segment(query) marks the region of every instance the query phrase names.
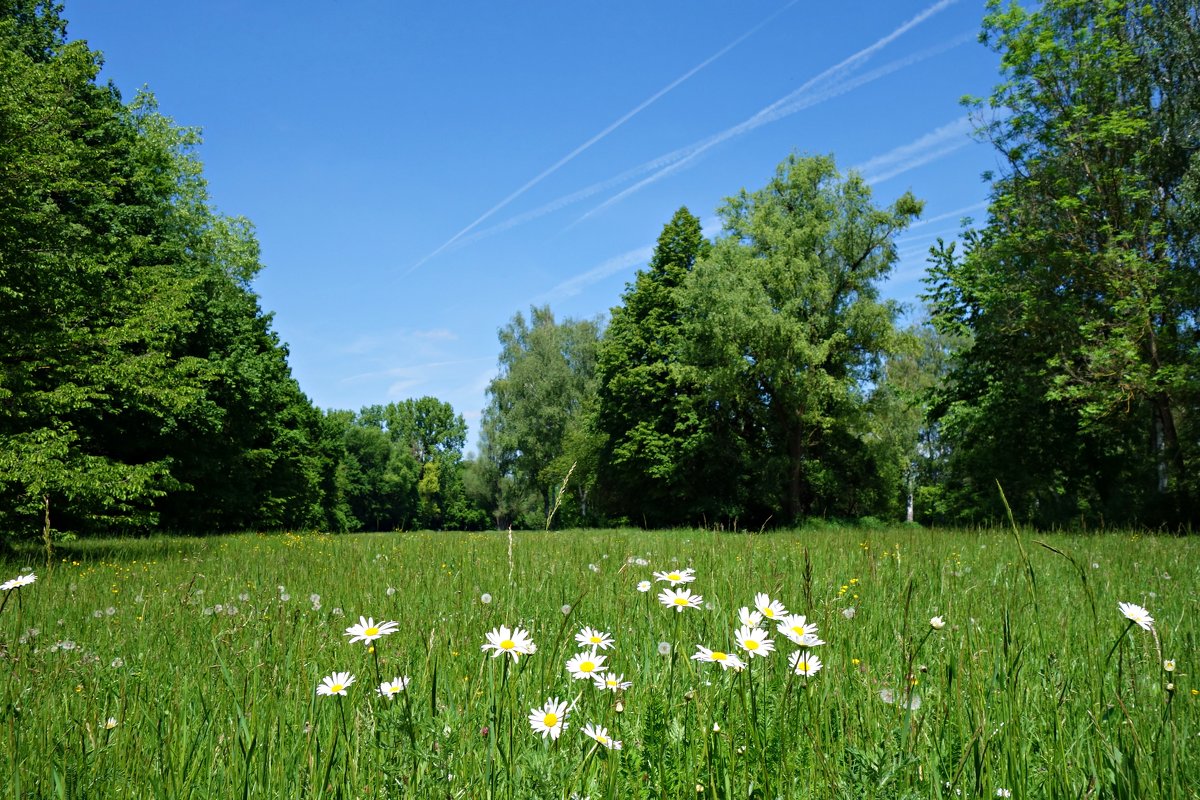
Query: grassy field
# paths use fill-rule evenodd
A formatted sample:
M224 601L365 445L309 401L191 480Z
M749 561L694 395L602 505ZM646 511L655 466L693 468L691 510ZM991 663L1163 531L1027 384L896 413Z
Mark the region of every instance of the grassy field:
M694 531L266 536L81 542L57 554L51 568L35 553L3 565L0 580L35 573L36 581L5 593L0 618L0 659L5 667L0 725L0 797L312 798L325 797L717 798L1200 798L1200 691L1196 655L1200 540L1113 534L1079 537L829 527L751 536ZM819 626L806 676L791 668L791 654L801 649L764 619L775 652L755 657L736 643L740 607L753 607L760 592ZM584 625L612 636L603 665L631 685L612 692L566 671ZM700 607L663 606L653 573L693 568ZM537 652L517 659L482 648L501 625L519 645L514 625L528 631ZM367 646L345 633L361 616L399 625ZM694 659L698 646L739 656L748 666L741 671ZM1126 618L1117 603L1139 603L1156 621L1148 630ZM585 734L585 726L601 726L618 751ZM409 678L404 690L381 696L380 683ZM344 684L345 695L317 693L330 684Z

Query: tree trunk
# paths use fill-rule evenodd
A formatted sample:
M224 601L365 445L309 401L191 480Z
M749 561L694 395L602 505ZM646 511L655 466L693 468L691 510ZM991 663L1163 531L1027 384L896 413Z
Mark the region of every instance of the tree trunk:
M789 471L787 493L787 508L790 521L794 522L801 518L805 510L804 505L804 480L803 465L806 454L805 428L797 422L791 432L789 437Z

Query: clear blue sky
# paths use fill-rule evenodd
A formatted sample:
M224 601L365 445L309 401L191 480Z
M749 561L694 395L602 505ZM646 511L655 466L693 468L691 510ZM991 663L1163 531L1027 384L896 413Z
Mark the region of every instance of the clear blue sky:
M474 448L487 384L496 372L497 330L529 305L549 303L559 318L608 315L676 208L684 204L716 234L715 211L726 196L764 185L788 153L834 153L841 168L859 167L883 204L909 189L927 202L924 220L900 241L902 260L884 292L914 304L927 247L937 235L952 238L962 215L980 216L987 189L979 174L997 166L992 148L972 141L960 97L986 94L998 79L998 57L977 43L984 0L764 1L456 2L65 0L69 36L105 53L104 73L129 98L146 85L177 124L202 127L205 141L199 153L216 207L255 223L265 268L254 285L289 351L294 374L317 406L349 409L429 394L451 403L472 425L468 448Z

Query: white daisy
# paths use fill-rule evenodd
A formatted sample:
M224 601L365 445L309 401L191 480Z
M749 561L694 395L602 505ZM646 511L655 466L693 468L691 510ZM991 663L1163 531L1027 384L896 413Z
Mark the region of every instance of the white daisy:
M652 587L652 583L648 580L643 580L638 583L636 588L640 592L644 593L649 592Z
M760 613L765 617L772 620L777 620L787 616L788 612L781 602L777 600L773 600L765 593L757 593L755 597L755 606Z
M718 664L724 669L733 669L738 672L746 666L736 655L721 651L710 650L702 645L697 645L697 653L693 654L692 659L705 662Z
M669 582L673 587L682 583L688 583L695 580L694 569L690 568L680 570L676 570L661 572L653 572L654 578L659 581Z
M946 623L943 617L939 616L935 616L930 619L930 625L932 629L936 630L940 630L944 628Z
M321 683L316 690L317 694L323 696L330 696L337 695L346 696L346 689L355 682L355 678L350 672L335 672L330 675L323 678Z
M1119 608L1122 614L1129 620L1146 630L1151 630L1154 624L1154 620L1146 609L1139 605L1123 602L1119 602Z
M396 677L391 681L382 682L378 688L378 693L384 697L390 699L399 693L405 690L410 680L406 675L405 677Z
M544 739L548 734L552 739L557 739L561 734L563 729L567 727L566 718L568 711L568 704L564 701L560 702L557 697L547 701L542 708L531 709L529 721L534 732L541 733Z
M566 668L574 679L593 679L603 669L606 657L598 654L594 651L580 652L567 661Z
M602 650L606 650L613 647L613 639L611 634L593 629L589 627L584 627L579 633L575 635L575 639L578 644L584 647L598 648Z
M36 574L30 573L25 575L20 575L15 578L9 580L0 585L0 591L9 591L13 589L32 584L36 581Z
M624 674L618 675L612 672L598 673L594 675L593 680L597 689L615 692L627 689L632 686L632 682L624 681Z
M703 601L703 596L692 594L689 589L685 588L677 590L666 588L658 596L659 602L668 607L674 608L677 612L681 612L687 607L698 608Z
M759 628L750 628L742 625L735 633L735 642L750 655L764 657L774 650L773 640L767 638L767 632Z
M795 674L806 677L810 677L816 674L823 666L819 657L806 650L792 653L789 659L789 666Z
M483 644L481 650L494 650L492 657L494 658L506 653L512 657L514 661L518 661L520 656L532 654L536 649L528 633L519 627L510 630L507 626L502 625L486 634L487 643Z
M360 616L359 623L346 628L345 635L351 636L350 643L361 641L368 645L375 640L395 632L399 629L399 623L392 621L376 623L373 619Z
M608 749L620 750L623 746L621 742L616 740L611 739L608 735L607 729L601 726L594 726L588 722L583 729L583 733Z
M761 626L763 618L762 613L756 610L752 610L747 607L741 607L739 610L739 622L741 625L753 628Z
M803 646L803 638L810 635L815 636L819 627L814 623L809 623L804 615L791 614L785 616L778 621L778 631L792 641Z

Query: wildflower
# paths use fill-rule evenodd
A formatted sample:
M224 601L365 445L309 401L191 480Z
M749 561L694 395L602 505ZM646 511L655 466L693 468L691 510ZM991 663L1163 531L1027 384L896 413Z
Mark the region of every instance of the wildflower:
M1124 602L1119 602L1119 608L1122 614L1129 620L1146 630L1151 630L1154 624L1154 620L1146 609L1138 605Z
M681 570L658 572L653 573L655 579L659 581L670 582L671 586L675 586L684 583L688 583L695 580L694 569L690 568Z
M797 644L803 644L804 637L817 634L818 626L814 623L809 623L804 615L789 614L778 620L778 632Z
M688 589L684 588L677 591L669 588L663 590L658 596L659 602L666 606L675 608L676 612L681 612L687 607L699 608L704 598L700 595L694 595Z
M346 628L345 635L351 636L350 644L361 641L367 644L386 635L390 635L398 630L399 626L397 622L391 621L376 623L373 619L360 616L359 623Z
M315 606L320 606L321 597L318 593L310 594L310 602Z
M814 675L821 669L823 665L819 657L812 654L810 650L793 652L789 658L789 665L795 674L806 677L810 677Z
M664 656L670 655L672 648L671 643L664 641L660 641L657 646L657 651L659 655Z
M105 730L111 730L118 726L118 722L115 717L108 717L104 724Z
M321 696L328 696L339 695L346 696L346 689L355 682L355 678L350 672L335 672L330 675L322 679L322 683L316 688L316 693Z
M849 619L853 619L856 614L856 609L853 607L848 607L841 612L844 618Z
M761 625L763 617L762 613L756 610L752 610L747 607L743 607L739 609L739 621L741 625L753 628Z
M281 593L279 597L280 601L286 603L291 599L289 594L285 593Z
M92 617L99 619L103 617L103 612L98 609L93 611Z
M746 666L740 658L735 655L720 651L711 650L701 645L697 645L697 652L690 657L694 660L719 664L724 670L733 669L738 672Z
M124 666L124 662L122 658L116 656L110 663L110 667L114 669L118 669Z
M0 591L7 591L31 584L36 581L36 576L33 572L25 575L20 575L1 584L0 585Z
M1174 659L1169 659L1163 661L1163 667L1164 671L1169 672L1173 672L1176 667L1176 663Z
M560 609L561 613L565 616L569 616L571 614L572 608L570 604L565 604Z
M246 603L250 601L250 594L244 592L240 593L238 597L240 602ZM141 595L135 598L135 602L139 603L142 602Z
M755 597L755 606L766 618L774 620L787 616L788 612L779 600L773 600L765 593L757 593Z
M622 743L609 737L606 728L599 726L594 726L590 723L584 725L583 733L607 748L618 750L622 749Z
M584 627L581 632L575 635L576 642L582 646L597 647L602 650L606 650L613 646L613 639L611 634L593 629L589 627Z
M566 725L566 717L568 710L566 702L554 698L547 701L542 708L532 708L529 717L529 721L534 732L541 733L544 739L548 734L552 739L558 739Z
M381 683L377 690L380 695L386 698L390 699L399 693L405 690L410 680L406 675L405 677L396 677L390 682L386 681Z
M596 673L593 678L594 683L597 689L616 692L620 690L628 689L632 686L632 682L624 681L624 674L618 675L610 671L611 672Z
M480 595L480 602L486 605L491 603L493 598L491 594L486 592Z
M579 653L567 661L566 668L574 679L594 679L597 671L604 667L606 657L598 654L593 650Z
M521 655L528 655L534 653L534 645L527 632L518 627L510 631L508 627L502 625L485 635L488 642L481 646L483 650L494 650L492 657L497 657L503 653L509 654L517 662Z
M1012 796L1011 791L1005 788L997 788L995 794L996 797L1005 798L1011 798Z
M929 623L932 629L937 630L942 630L945 626L945 620L940 616L935 616L931 618Z
M652 587L651 581L647 580L641 580L637 585L637 590L642 593L649 592Z
M587 565L589 570L595 573L600 573L600 567L592 562Z
M760 656L764 657L774 650L773 640L767 638L767 632L759 628L750 628L742 625L735 633L735 642L751 656Z

